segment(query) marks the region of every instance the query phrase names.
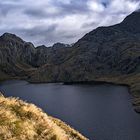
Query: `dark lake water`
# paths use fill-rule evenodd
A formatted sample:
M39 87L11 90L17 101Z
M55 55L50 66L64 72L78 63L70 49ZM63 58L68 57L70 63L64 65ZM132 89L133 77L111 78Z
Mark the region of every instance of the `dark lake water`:
M15 81L8 81L0 84L0 90L5 93L3 95L8 96L21 97L19 98L35 104L41 108L50 115L58 118L64 121L72 126L83 134L91 140L140 140L140 114L135 113L131 105L131 97L126 87L106 84L98 85L74 85L52 84L30 84L24 81L19 81L13 80Z

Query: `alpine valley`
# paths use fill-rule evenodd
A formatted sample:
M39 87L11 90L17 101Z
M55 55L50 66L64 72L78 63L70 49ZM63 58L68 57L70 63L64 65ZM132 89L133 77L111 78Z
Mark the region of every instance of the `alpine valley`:
M107 27L100 27L88 33L72 45L57 43L50 47L43 46L34 47L33 43L26 42L17 36L13 34L8 33L4 33L0 38L0 80L19 79L23 79L28 81L37 83L44 82L63 82L68 84L71 83L90 83L99 81L126 85L130 87L130 91L134 98L133 101L134 109L138 112L140 112L140 25L140 12L136 11L128 16L119 24Z

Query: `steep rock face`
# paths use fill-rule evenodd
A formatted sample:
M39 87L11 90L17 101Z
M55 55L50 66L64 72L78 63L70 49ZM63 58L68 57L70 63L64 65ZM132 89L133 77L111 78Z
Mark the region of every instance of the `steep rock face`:
M24 62L28 64L31 64L33 60L32 61L32 56L35 52L35 49L32 43L28 43L24 41L15 35L13 34L6 33L4 34L0 37L0 47L1 53L3 52L7 54L3 55L3 61L7 63L8 62L12 60L12 61L16 61L18 60Z
M50 47L43 46L45 45L40 46L39 45L36 49L35 61L37 66L42 66L44 64L54 64L54 65L63 63L64 62L66 57L71 51L71 47L69 45L60 43L57 43L52 46Z
M0 38L0 64L1 70L11 75L12 76L26 76L25 71L24 69L29 68L33 67L31 66L33 59L32 55L35 53L35 49L33 45L24 41L15 35L14 34L4 33Z
M70 49L69 45L66 45L61 43L57 43L55 44L51 47L40 46L36 48L34 46L32 43L23 41L22 39L17 36L13 34L7 33L6 33L1 36L0 37L0 70L4 73L8 74L10 78L11 77L25 77L25 78L29 77L30 73L35 70L36 70L36 67L39 67L45 64L55 64L62 63L63 59L65 58L65 54L67 54L68 53ZM4 79L2 78L0 78L0 79Z
M140 27L139 29L140 22L139 17L140 19L140 11L136 11L134 12L130 15L126 17L128 18L125 18L123 22L121 24L121 28L125 30L126 31L133 33L136 35L138 35L136 34L140 35Z
M140 13L131 13L133 14L129 16L123 21L123 22L117 25L108 27L100 27L94 30L87 34L74 45L75 49L74 48L74 53L71 57L71 58L68 63L70 62L74 62L75 59L77 61L74 63L79 63L84 65L91 71L96 74L108 74L112 73L123 74L127 74L135 72L140 70L139 66L140 62L140 33L137 29L140 21ZM136 14L136 20L133 21L133 15L135 18L135 14ZM135 25L131 24L131 22L135 22ZM130 24L129 22L130 19Z

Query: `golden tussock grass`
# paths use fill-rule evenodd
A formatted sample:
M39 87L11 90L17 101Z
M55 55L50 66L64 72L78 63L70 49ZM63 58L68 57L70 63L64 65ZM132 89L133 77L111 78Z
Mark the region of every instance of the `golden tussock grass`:
M0 98L0 140L87 140L87 138L86 138L79 133L63 122L55 118L49 116L40 109L34 105L33 104L29 104L20 100L16 98L5 98L1 93Z

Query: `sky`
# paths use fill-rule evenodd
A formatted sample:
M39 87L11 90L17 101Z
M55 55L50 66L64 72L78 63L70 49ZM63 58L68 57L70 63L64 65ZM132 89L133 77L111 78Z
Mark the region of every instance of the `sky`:
M15 34L19 36L26 41L34 43L36 47L43 44L49 46L57 42L61 42L63 43L70 44L75 42L79 39L85 34L94 29L100 26L107 26L115 24L121 22L124 18L135 10L140 8L140 0L0 0L0 34L7 32Z

